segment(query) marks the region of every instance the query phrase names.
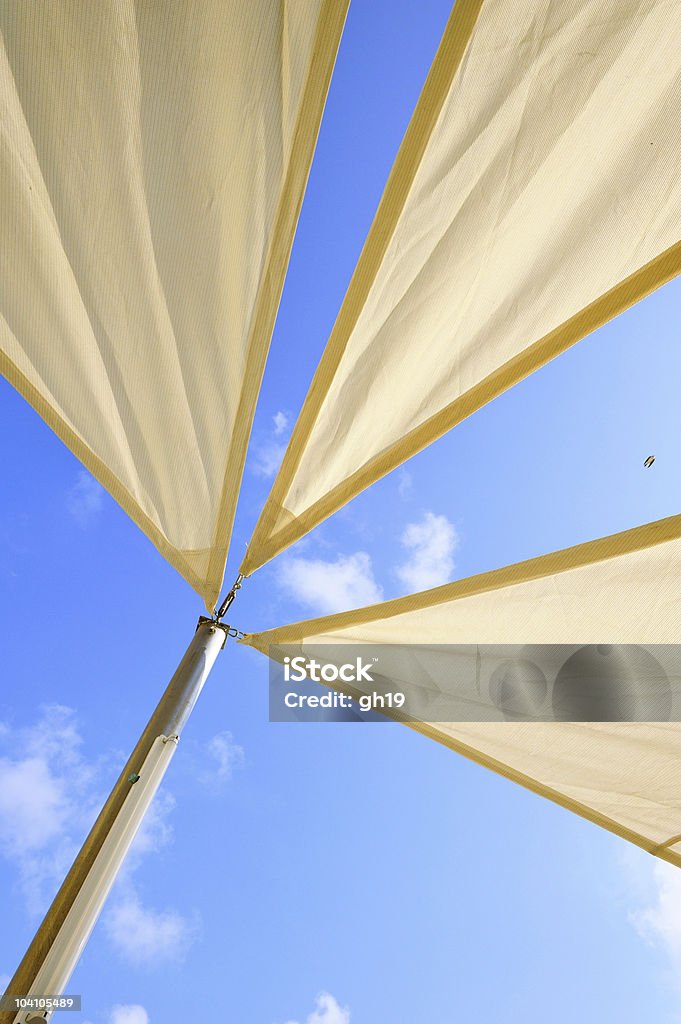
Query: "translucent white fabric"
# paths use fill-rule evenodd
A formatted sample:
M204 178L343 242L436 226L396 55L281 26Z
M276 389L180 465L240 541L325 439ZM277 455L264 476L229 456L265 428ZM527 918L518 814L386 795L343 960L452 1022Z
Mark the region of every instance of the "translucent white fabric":
M57 2L0 4L0 369L112 494L211 607L220 588L254 407L348 0L201 0L200 4L145 0L61 0Z
M363 489L529 373L680 271L681 148L679 144L681 4L672 0L458 0L404 140L322 360L241 570L248 574L319 523Z
M681 515L591 542L393 601L249 635L244 642L278 659L295 648L318 656L326 643L341 658L344 644L393 645L486 644L678 644L681 640ZM681 724L669 722L435 722L424 720L404 723L672 862L681 865L681 786L678 779L681 756ZM400 664L402 678L407 680L411 663L407 655ZM356 692L370 692L371 684L353 683ZM413 686L428 686L420 676Z

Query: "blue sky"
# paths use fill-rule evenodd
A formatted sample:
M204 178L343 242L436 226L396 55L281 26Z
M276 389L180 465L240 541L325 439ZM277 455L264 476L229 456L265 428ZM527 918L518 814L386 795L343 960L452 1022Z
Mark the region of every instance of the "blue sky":
M154 810L69 987L83 994L83 1012L65 1019L93 1024L154 1024L209 1015L234 1024L448 1024L452 1021L581 1023L675 1021L681 1013L681 875L591 825L396 725L270 724L267 719L267 662L255 652L232 645L222 654L186 731ZM671 283L509 392L368 491L247 582L233 610L234 624L251 631L442 581L432 573L459 578L680 511L679 284ZM0 514L0 636L0 889L5 927L0 934L0 975L11 974L97 809L191 636L202 603L20 398L3 382L0 386L0 429L4 438ZM242 490L227 578L235 573L343 295L449 11L444 1L354 0L340 52L272 345ZM641 464L651 452L658 458L649 472Z

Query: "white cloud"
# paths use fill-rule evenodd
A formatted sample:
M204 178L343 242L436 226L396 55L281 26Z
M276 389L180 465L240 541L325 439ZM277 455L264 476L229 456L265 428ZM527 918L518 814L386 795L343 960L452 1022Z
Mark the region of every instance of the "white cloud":
M278 581L283 590L301 604L318 613L324 614L378 602L383 598L382 588L375 582L370 555L361 551L349 556L340 555L333 563L325 560L290 557L284 560L279 570Z
M401 537L401 544L410 553L404 562L396 567L396 574L403 584L407 586L410 592L428 589L450 581L454 568L454 552L459 541L454 525L443 515L436 515L431 512L426 512L421 521L408 524Z
M66 499L66 507L79 526L86 527L91 521L103 509L105 490L86 470L81 470L75 484L68 493Z
M29 728L5 731L0 737L0 743L8 751L0 756L0 854L18 870L20 888L30 914L36 916L44 911L71 863L95 816L100 800L97 792L101 763L87 763L80 753L81 740L73 710L59 705L42 708L38 722Z
M279 411L273 416L274 432L276 436L281 436L286 431L289 424L288 416L282 411Z
M350 1024L350 1010L346 1007L341 1007L335 998L329 992L322 992L317 996L315 1008L306 1018L305 1024ZM299 1022L289 1021L288 1024L299 1024Z
M175 910L159 911L145 904L135 881L135 875L146 854L157 852L172 842L174 830L168 819L176 805L173 795L161 789L157 794L145 817L118 878L110 903L105 909L102 920L108 940L122 959L136 966L153 967L183 958L196 937L198 929L196 913L191 918Z
M154 966L170 961L175 961L183 958L196 936L197 924L172 909L160 912L144 906L135 891L130 890L123 897L119 897L114 904L105 914L103 920L106 933L111 942L124 959L135 965Z
M81 751L82 742L74 710L56 705L43 708L36 724L0 735L0 747L7 747L7 753L0 753L0 853L18 872L20 888L31 916L43 914L63 879L105 798L102 767L111 759L108 755L94 762L87 762ZM174 797L161 789L152 804L125 863L105 917L109 939L123 957L149 962L180 958L196 934L196 924L175 911L163 913L144 906L132 880L145 855L158 850L172 841L172 828L168 819L175 805Z
M72 766L78 765L83 769L84 763L80 750L83 743L73 709L57 704L44 707L41 717L30 729L24 731L22 735L22 749L31 754L47 759L58 759L61 764Z
M286 450L286 445L282 443L275 443L271 442L262 446L255 451L255 460L253 464L253 471L259 476L266 478L273 478L278 470Z
M413 479L411 474L406 469L402 469L399 474L398 481L398 495L402 500L406 500L410 495L413 488Z
M10 974L0 974L0 994L4 993L11 979Z
M134 965L153 966L182 959L196 937L198 929L196 914L191 918L174 910L158 911L144 904L134 877L144 857L150 853L155 853L172 842L173 830L168 818L175 806L175 799L171 794L161 790L156 796L147 813L120 873L110 903L103 913L103 925L107 937L122 959Z
M243 748L235 743L231 732L225 731L215 735L208 743L206 749L215 766L207 776L206 780L217 778L222 781L227 781L231 779L233 771L244 766L245 761Z
M641 936L652 945L662 950L668 959L681 994L681 909L681 872L679 868L657 859L652 868L653 891L652 902L646 907L631 914L631 919Z
M176 802L171 793L161 789L156 795L144 818L130 850L126 863L126 867L129 873L137 867L142 857L149 853L157 852L171 842L173 837L173 829L168 819L175 807Z
M0 821L4 822L2 842L9 854L18 856L21 850L34 850L44 846L63 831L71 809L61 780L52 776L50 768L44 760L32 756L21 761L14 762L7 758L0 758Z
M257 475L267 479L272 478L276 475L286 450L287 440L285 436L288 430L289 422L288 416L282 411L278 411L272 418L273 425L271 438L254 446L254 458L252 464L252 471Z
M149 1017L147 1012L144 1007L138 1004L133 1004L129 1005L117 1005L113 1007L110 1017L110 1024L149 1024Z

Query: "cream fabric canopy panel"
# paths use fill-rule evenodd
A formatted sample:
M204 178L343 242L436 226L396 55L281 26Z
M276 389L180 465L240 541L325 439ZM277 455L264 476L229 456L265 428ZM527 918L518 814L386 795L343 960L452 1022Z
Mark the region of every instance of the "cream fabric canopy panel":
M679 144L681 4L670 0L458 0L404 140L328 344L241 570L248 574L312 528L363 489L522 378L680 271L681 150Z
M219 592L256 398L347 5L346 0L203 0L199 4L137 0L64 1L56 3L3 3L0 14L0 369L130 514L160 550L212 607Z
M245 642L266 654L297 644L305 651L320 644L408 644L411 637L417 644L678 644L681 640L681 516L673 516L629 531L393 601L247 636ZM681 757L681 723L440 722L404 723L458 752L547 797L681 867L681 787L678 780Z

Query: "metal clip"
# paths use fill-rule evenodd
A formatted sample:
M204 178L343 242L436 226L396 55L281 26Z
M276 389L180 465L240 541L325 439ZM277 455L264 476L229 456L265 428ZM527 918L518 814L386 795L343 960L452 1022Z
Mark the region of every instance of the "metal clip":
M206 616L200 616L198 620L197 629L204 625L210 625L212 633L218 629L224 634L224 640L222 646L224 648L227 638L233 638L239 640L243 640L246 634L235 627L220 621L214 616L210 618Z
M241 587L242 582L245 577L240 572L232 587L228 592L223 602L220 607L215 613L215 621L220 622L235 599L237 592Z
M226 627L227 635L238 640L242 640L246 638L246 634L235 627L227 625Z

